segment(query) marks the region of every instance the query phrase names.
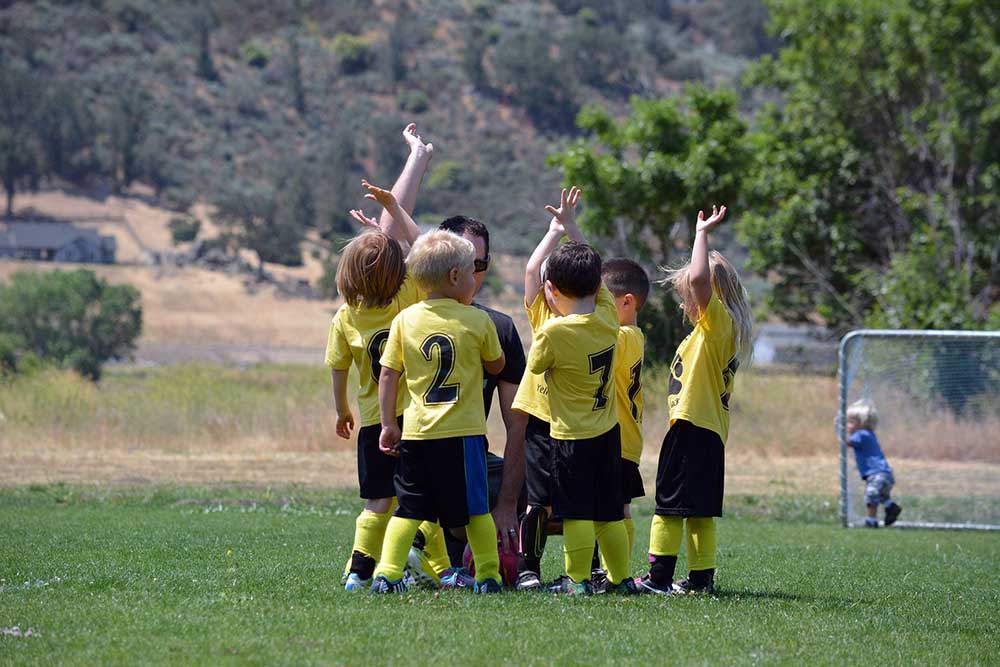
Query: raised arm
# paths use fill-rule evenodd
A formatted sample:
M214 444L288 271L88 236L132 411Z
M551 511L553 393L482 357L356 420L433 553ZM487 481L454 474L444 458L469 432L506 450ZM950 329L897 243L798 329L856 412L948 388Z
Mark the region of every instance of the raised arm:
M400 174L391 191L402 210L411 216L415 206L416 198L424 176L433 154L434 148L432 143L424 143L420 135L416 134L416 123L410 123L404 128L402 135L409 148L409 155ZM408 239L413 234L410 229L396 236L393 228L398 225L406 225L405 221L386 208L380 216L380 226L386 233L400 241L412 244Z
M371 184L366 180L362 180L362 186L367 192L364 197L376 202L383 206L383 213L378 227L388 235L406 246L412 246L419 234L419 229L409 214L399 203L393 192L380 188ZM386 224L386 220L390 220L392 224Z
M581 190L574 186L567 191L564 187L561 193L559 209L548 204L544 209L552 215L549 225L549 229L528 260L525 271L525 304L528 308L534 301L542 285L541 269L547 257L557 248L562 237L566 235L572 241L585 241L575 221L575 208L579 201Z
M703 211L699 211L694 242L688 276L699 313L703 313L707 307L712 295L711 274L708 257L708 232L724 218L727 208L723 205L720 209L713 205L712 215L705 221Z

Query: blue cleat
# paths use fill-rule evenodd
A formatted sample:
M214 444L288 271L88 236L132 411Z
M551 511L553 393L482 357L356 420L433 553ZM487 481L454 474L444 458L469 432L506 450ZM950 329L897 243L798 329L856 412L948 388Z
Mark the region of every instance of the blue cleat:
M371 587L371 591L378 594L393 593L405 593L410 589L405 580L401 578L400 580L393 582L383 575L379 575L375 577Z
M445 571L440 578L441 582L441 588L446 589L467 589L474 590L476 586L475 578L463 567L452 567Z
M473 592L477 594L494 594L503 592L503 586L495 579L489 578L481 582L476 582L474 585Z
M344 588L347 591L354 591L366 589L371 587L372 581L371 579L362 579L357 573L351 572L346 577L343 582Z

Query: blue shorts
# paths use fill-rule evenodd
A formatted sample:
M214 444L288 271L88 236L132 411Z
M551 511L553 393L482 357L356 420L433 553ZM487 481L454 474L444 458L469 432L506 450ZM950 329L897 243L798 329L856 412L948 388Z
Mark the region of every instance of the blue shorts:
M489 513L489 495L487 477L486 446L485 437L481 435L427 440L403 440L400 444L401 455L394 481L398 504L395 515L399 517L440 522L444 528L460 527L469 524L469 517Z

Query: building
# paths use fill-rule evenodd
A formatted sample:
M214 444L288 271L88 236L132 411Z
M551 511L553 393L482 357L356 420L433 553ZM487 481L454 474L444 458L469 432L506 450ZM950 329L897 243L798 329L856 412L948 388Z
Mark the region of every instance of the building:
M67 223L29 222L14 222L0 225L0 258L12 258L26 260L85 263L102 263L109 264L115 262L116 240L113 236L102 236L96 230L79 228Z

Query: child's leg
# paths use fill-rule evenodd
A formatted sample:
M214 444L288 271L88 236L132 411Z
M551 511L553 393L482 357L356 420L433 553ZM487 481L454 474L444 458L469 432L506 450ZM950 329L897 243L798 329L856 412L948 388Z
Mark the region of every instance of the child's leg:
M374 576L382 575L391 581L399 581L403 576L408 553L419 526L422 522L418 519L411 519L394 516L389 520L386 530L384 543L382 549L382 555L374 571Z
M354 542L348 571L356 573L361 579L370 579L376 564L380 557L386 529L391 516L391 510L394 498L369 500L365 509L357 516Z
M614 585L619 584L630 575L630 571L628 543L628 534L623 520L604 522L594 522L595 534L605 561L610 582Z
M683 519L678 516L665 516L655 515L652 522L650 533L649 560L650 564L649 577L658 588L665 589L671 585L683 535Z
M686 520L687 524L687 554L689 574L689 579L699 579L698 583L703 583L702 580L711 581L716 565L716 537L715 522L713 517L691 517Z
M630 559L635 541L634 539L635 535L634 522L631 516L631 503L627 502L624 506L624 523L628 536L628 540Z
M500 583L499 564L499 555L497 545L496 527L491 514L486 513L470 516L466 531L476 567L476 581L481 583L490 578Z
M528 571L540 574L540 564L547 539L549 513L545 507L530 505L521 521L519 535L519 548L518 571L523 572Z
M419 531L424 537L424 545L423 550L433 570L430 574L437 575L449 568L451 565L443 530L437 522L424 521L419 527Z
M596 536L594 522L590 520L572 519L564 519L563 524L564 552L566 574L576 583L590 580L591 572L590 568Z

